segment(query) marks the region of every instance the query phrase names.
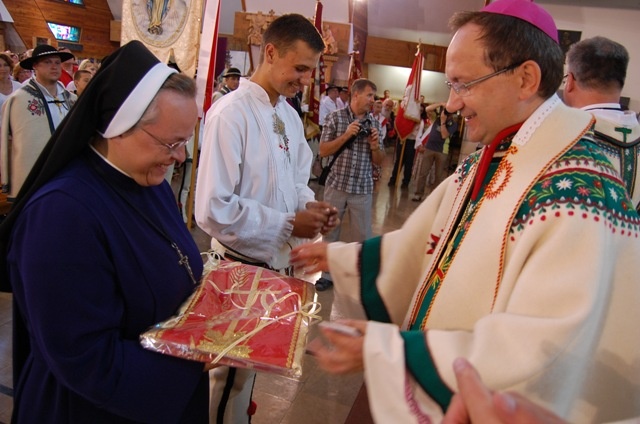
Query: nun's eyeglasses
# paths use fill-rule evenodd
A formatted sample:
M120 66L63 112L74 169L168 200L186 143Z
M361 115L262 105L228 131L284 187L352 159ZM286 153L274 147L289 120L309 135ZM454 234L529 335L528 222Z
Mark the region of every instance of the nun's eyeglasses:
M189 141L189 139L187 139L172 143L166 143L164 142L159 138L148 131L142 127L137 127L140 129L155 140L158 143L164 147L168 149L169 153L173 153L174 152L179 148L185 146Z
M493 77L514 69L515 69L524 63L524 61L506 67L502 69L492 73L468 82L464 83L445 81L445 83L450 90L452 89L456 94L462 97L466 96L470 94L470 87L487 80Z

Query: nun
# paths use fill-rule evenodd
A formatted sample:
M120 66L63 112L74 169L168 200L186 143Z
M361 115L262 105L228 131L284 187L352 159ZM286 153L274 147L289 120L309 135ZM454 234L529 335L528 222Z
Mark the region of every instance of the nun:
M154 324L172 316L193 291L204 268L197 247L182 220L172 190L163 177L171 163L185 161L185 145L194 130L197 119L194 82L158 61L140 42L132 41L109 56L87 87L86 91L52 136L22 188L11 211L0 228L5 271L14 294L14 410L13 423L204 423L208 421L208 365L151 352L140 347L139 335Z

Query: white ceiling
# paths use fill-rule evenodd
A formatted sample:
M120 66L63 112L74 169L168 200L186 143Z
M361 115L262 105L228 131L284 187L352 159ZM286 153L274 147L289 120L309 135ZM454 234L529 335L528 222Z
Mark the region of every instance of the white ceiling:
M446 26L449 18L454 11L478 9L484 5L484 0L363 0L368 2L369 12L369 34L381 37L405 40L415 40L422 38L424 43L439 44L448 44L449 31ZM598 7L640 10L640 0L536 0L541 4L572 5L591 7ZM219 30L221 34L233 34L234 12L242 10L242 0L221 0L221 14ZM120 20L122 15L122 0L107 0L115 20ZM297 0L309 3L311 11L316 0ZM264 11L269 11L268 0L264 0Z

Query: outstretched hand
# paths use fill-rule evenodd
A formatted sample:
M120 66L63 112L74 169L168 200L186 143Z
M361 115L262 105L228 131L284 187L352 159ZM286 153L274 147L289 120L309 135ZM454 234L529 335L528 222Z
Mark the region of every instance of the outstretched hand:
M324 242L319 242L317 243L307 243L294 247L290 253L290 263L295 267L293 268L303 270L303 272L308 274L323 271L328 271L327 250L328 243Z
M364 338L366 331L367 321L348 320L340 320L338 323L355 328L362 334L358 336L347 335L329 328L321 328L322 335L328 344L318 337L307 345L307 352L314 356L317 360L320 367L327 372L334 374L344 374L362 371L364 368L363 356Z
M454 369L459 390L453 399L442 422L444 424L468 424L472 423L501 424L568 424L563 420L550 411L533 403L519 394L510 392L508 393L492 392L484 385L478 373L468 361L462 358L454 360Z

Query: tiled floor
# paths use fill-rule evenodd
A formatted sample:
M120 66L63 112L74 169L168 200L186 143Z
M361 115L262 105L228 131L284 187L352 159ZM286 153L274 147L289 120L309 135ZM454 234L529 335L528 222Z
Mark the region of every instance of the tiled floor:
M320 424L344 423L349 413L362 382L362 374L346 376L331 376L321 371L312 357L307 355L304 360L302 377L298 379L262 373L257 376L254 394L254 399L259 406L252 422L256 424L289 424L293 423ZM413 183L408 189L388 188L387 184L392 166L392 154L390 150L384 164L383 177L377 184L374 200L373 223L373 234L379 234L398 228L419 204L410 200L413 189ZM11 389L13 386L11 372L11 294L0 294L0 424L9 423L12 409ZM333 306L333 290L317 293L323 308L320 314L326 319L337 319L342 313ZM206 250L209 243L208 237L198 228L194 228L192 232L196 241L202 250ZM322 195L322 189L313 181L309 184L318 194L319 199ZM317 329L312 326L309 339L317 337ZM343 239L348 240L349 234L343 230ZM309 281L314 281L318 276L308 276Z

